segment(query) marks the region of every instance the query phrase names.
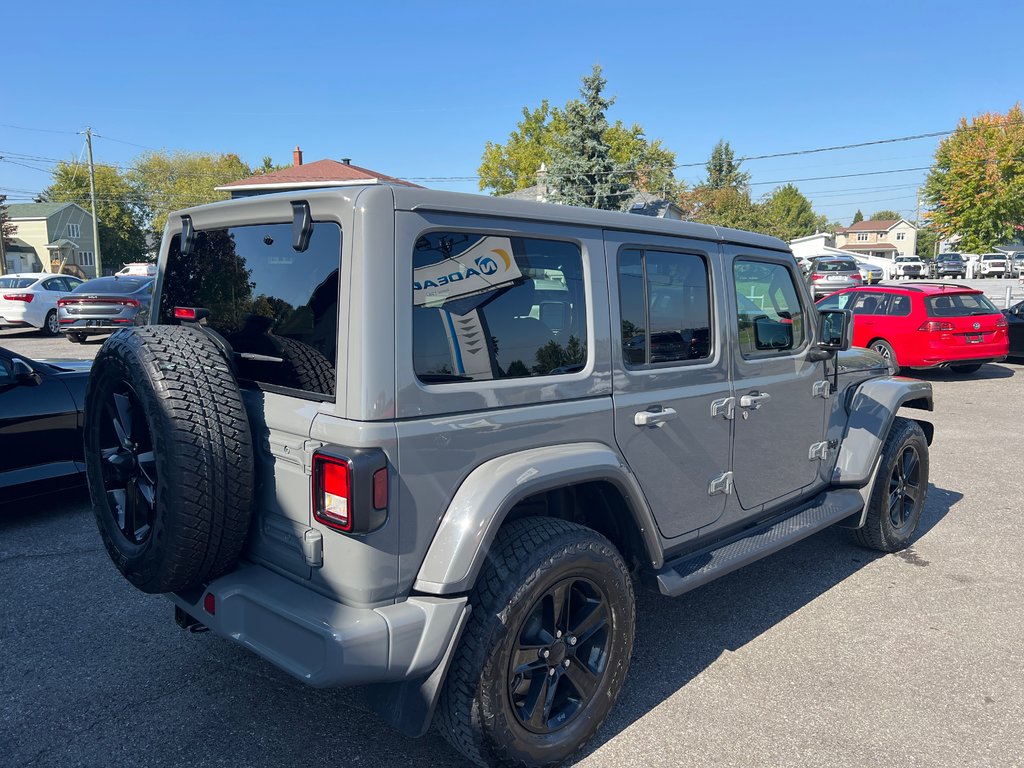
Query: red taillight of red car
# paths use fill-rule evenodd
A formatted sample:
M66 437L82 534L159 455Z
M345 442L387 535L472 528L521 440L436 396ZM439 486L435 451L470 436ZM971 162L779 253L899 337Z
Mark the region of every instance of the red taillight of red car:
M995 325L997 329L1007 328L1008 326L1007 320L1004 316L1000 315L997 319Z
M31 303L35 295L31 293L13 293L11 294L3 294L3 299L10 301L21 301L27 303Z
M949 322L931 320L933 321L928 321L921 325L918 330L925 332L950 332L954 330L954 325Z

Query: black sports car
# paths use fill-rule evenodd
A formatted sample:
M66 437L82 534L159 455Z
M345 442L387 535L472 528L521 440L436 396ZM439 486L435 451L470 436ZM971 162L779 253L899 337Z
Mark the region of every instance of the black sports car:
M1024 357L1024 301L1022 301L1003 311L1008 326L1009 346L1009 356L1013 358L1019 358Z
M85 480L84 472L82 432L84 397L91 361L35 361L0 347L0 502L83 484Z

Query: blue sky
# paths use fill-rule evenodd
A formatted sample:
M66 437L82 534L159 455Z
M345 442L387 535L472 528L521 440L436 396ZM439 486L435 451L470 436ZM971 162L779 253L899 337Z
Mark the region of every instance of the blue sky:
M145 147L235 153L254 166L266 155L290 164L292 147L301 145L306 160L349 157L358 165L407 179L448 178L424 185L470 193L486 140L504 142L525 107L547 99L558 106L577 95L581 77L599 62L616 101L607 116L643 126L649 139L661 139L682 164L704 162L718 138L726 138L739 156L802 150L954 129L959 117L1009 109L1024 92L1024 4L1016 2L710 3L536 2L488 3L186 2L168 3L8 3L3 12L4 46L0 111L0 192L16 203L47 186L53 160L80 156L85 139L76 132L92 126L96 162L127 164ZM925 171L888 172L930 165L938 138L747 163L755 196L770 192L776 182L882 171L879 175L795 182L821 214L848 223L855 212L894 208L911 218ZM692 184L704 169L682 167L676 174Z

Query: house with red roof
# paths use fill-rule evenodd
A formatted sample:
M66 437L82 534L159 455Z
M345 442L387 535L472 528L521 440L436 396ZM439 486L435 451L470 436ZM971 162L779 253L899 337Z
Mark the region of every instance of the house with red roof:
M273 172L260 174L216 187L218 191L229 192L233 199L268 193L372 184L380 184L419 187L419 185L352 164L350 158L343 158L339 161L326 159L304 164L301 150L297 145L293 152L293 165Z
M859 255L892 260L897 256L916 254L916 243L917 231L915 227L904 219L895 220L867 220L855 223L849 227L836 230L835 248L849 252L855 256Z

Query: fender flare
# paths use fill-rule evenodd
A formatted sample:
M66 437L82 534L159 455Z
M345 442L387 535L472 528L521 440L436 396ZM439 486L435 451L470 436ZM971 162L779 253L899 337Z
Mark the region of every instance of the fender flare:
M606 445L599 443L576 443L526 450L493 459L475 468L460 486L443 516L416 578L414 590L430 594L447 595L470 591L488 555L492 542L510 510L521 500L536 493L587 481L608 481L623 494L645 547L648 561L654 569L662 566L662 557L657 528L637 481L618 454Z
M865 489L864 493L870 492L870 486L882 448L899 408L904 406L929 411L933 410L932 385L927 382L901 377L883 377L864 382L851 393L848 400L848 420L832 476L833 485ZM928 422L919 421L930 445L935 428Z

